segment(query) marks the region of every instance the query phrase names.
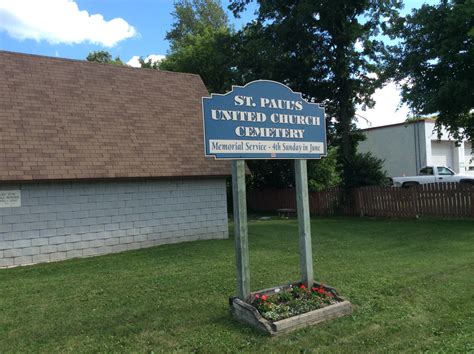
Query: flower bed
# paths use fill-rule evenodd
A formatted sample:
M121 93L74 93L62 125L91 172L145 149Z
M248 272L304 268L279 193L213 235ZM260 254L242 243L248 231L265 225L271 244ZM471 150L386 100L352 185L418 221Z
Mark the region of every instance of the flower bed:
M306 288L302 283L297 286L289 285L288 289L283 290L279 288L275 288L275 293L270 295L255 293L251 303L260 313L265 319L272 321L276 321L280 320L325 307L339 302L333 290L326 289L323 285L315 286L310 289Z
M338 295L335 289L326 285L316 283L309 289L300 283L294 283L288 285L262 290L258 292L252 293L247 301L243 301L238 298L230 298L230 304L231 310L234 318L238 321L252 326L271 335L276 335L289 332L304 326L320 323L335 318L350 314L352 311L352 305L346 300Z

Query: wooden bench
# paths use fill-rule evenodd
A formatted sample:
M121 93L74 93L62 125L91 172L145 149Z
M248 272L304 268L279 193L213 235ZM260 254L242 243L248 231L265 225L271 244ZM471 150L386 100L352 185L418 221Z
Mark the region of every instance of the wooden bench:
M281 208L276 210L278 214L279 217L284 217L288 218L293 215L297 216L296 215L296 211L295 209L285 208Z

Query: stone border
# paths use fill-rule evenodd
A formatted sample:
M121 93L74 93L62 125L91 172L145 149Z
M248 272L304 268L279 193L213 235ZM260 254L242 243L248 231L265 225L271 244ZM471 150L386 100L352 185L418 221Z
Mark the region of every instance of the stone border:
M229 303L232 315L237 321L251 326L272 336L288 333L295 330L303 327L320 323L336 318L351 314L354 306L348 301L338 295L335 289L331 287L323 285L326 290L335 294L335 298L340 302L322 308L285 319L279 321L273 322L266 319L259 313L257 309L248 303L236 297L230 298ZM284 285L284 286L269 288L251 294L251 299L255 294L266 295L270 295L275 293L275 289L279 288L286 291L291 285ZM319 287L322 285L315 282L315 286ZM299 283L293 283L292 286L297 286Z

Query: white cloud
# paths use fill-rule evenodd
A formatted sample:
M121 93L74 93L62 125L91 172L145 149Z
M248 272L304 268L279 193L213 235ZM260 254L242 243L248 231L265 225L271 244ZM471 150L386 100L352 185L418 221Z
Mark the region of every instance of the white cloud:
M136 29L121 18L116 18L106 21L101 14L90 14L86 11L79 10L78 5L72 0L0 0L0 31L3 30L16 39L32 39L38 41L44 40L54 44L62 43L71 44L86 42L111 47L123 40L137 35Z
M163 61L162 60L166 57L163 55L152 54L148 56L145 59L146 62L150 60L152 61L152 63Z
M152 63L159 62L165 58L165 56L164 55L152 54L150 55L149 55L145 58L145 62L147 62L151 59ZM139 62L139 56L133 56L127 63L127 65L134 67L141 67L140 63Z
M365 111L359 108L356 113L357 114L367 119L369 122L368 124L364 119L360 118L358 120L357 126L362 129L364 128L380 126L404 122L409 115L409 108L405 105L399 106L401 97L400 96L400 92L394 83L390 83L385 86L374 93L373 98L376 103L373 109L369 109Z

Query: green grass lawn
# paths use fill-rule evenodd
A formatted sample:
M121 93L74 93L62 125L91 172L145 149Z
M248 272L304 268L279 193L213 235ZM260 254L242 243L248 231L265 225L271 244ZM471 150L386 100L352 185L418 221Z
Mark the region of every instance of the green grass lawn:
M0 270L0 352L78 352L124 352L195 351L207 352L238 351L346 352L425 351L474 352L474 222L466 220L394 220L347 218L319 218L312 221L314 269L316 279L332 285L356 306L354 315L334 320L326 324L306 328L281 337L269 338L233 321L228 311L228 297L235 294L235 267L233 239L197 242L164 246L112 255L11 269ZM252 291L299 279L297 220L253 221L249 222Z

